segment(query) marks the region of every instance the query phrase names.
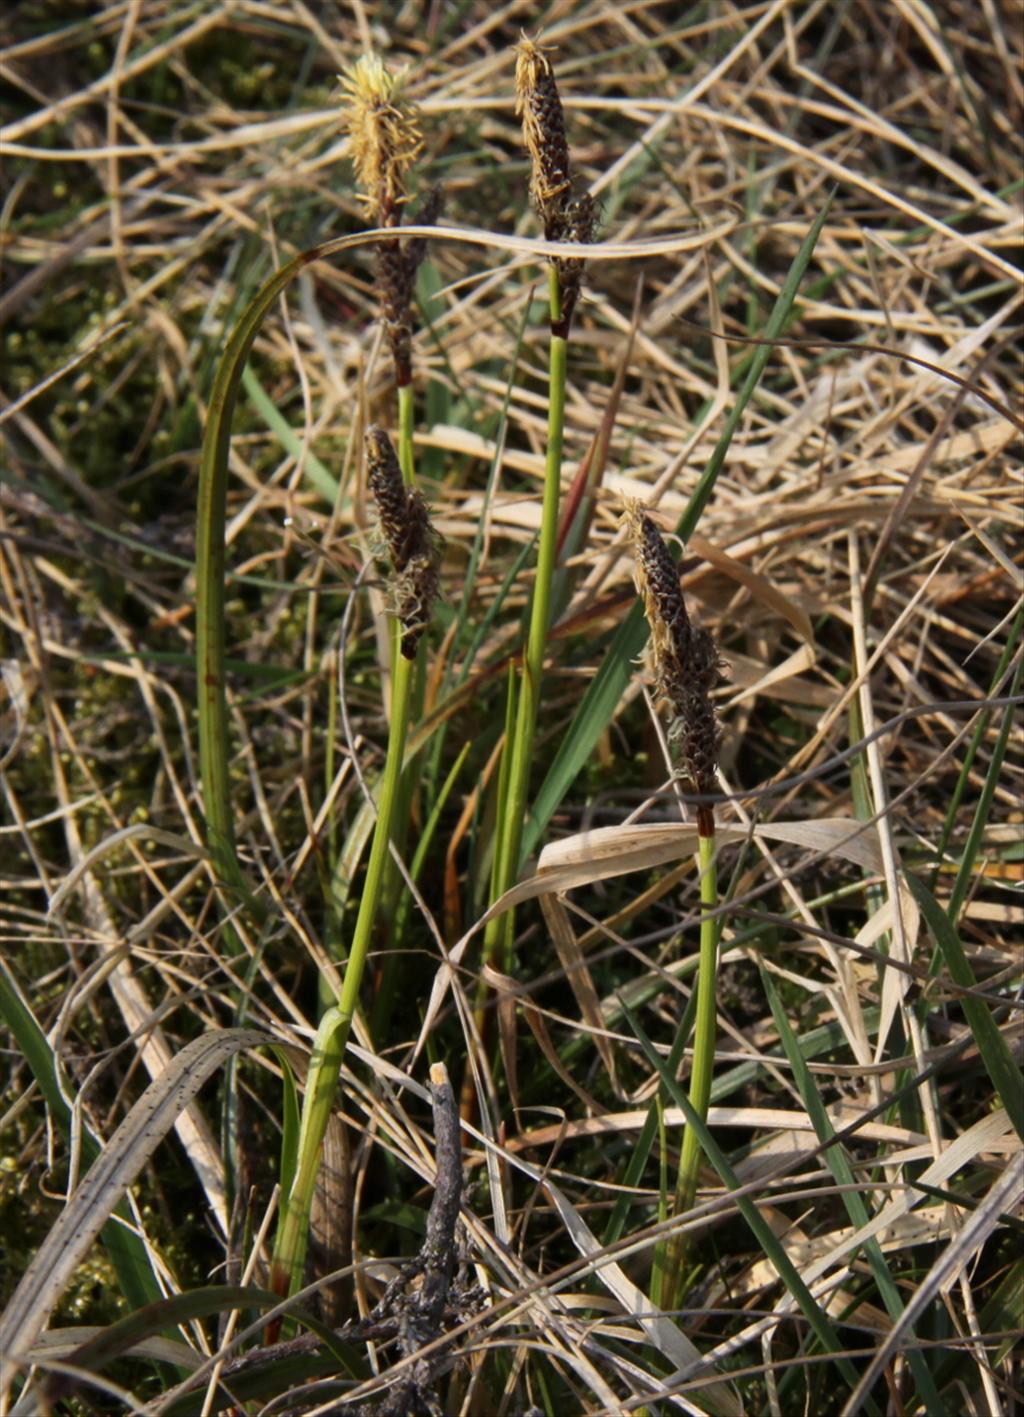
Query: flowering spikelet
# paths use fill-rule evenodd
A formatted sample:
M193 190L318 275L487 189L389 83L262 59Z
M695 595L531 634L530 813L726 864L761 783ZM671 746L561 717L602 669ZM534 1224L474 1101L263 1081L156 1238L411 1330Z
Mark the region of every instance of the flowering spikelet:
M553 229L550 239L586 244L593 241L597 225L599 211L597 202L588 191L567 201ZM559 275L561 299L561 318L552 328L554 333L567 339L573 313L579 297L585 265L584 259L555 257L553 263Z
M379 55L368 52L352 67L339 76L348 98L346 125L350 138L352 159L358 179L364 190L362 197L377 225L392 225L400 222L399 206L406 199L405 176L420 152L421 138L414 108L402 98L405 70L395 74L386 69Z
M714 790L720 732L710 694L722 679L723 668L712 633L690 621L679 584L678 569L656 526L639 501L627 500L623 518L635 552L637 584L651 632L655 680L658 693L669 701L673 715L668 737L679 744L683 769L695 792L705 794ZM698 827L703 836L713 833L713 818L709 807L698 808Z
M588 244L594 240L598 217L597 203L588 192L574 197L564 115L551 64L543 50L523 34L516 50L516 115L521 117L524 140L531 162L530 192L542 221L546 240ZM552 325L553 333L568 338L572 315L579 297L585 264L583 259L556 257L551 260L558 273L561 297L561 317Z
M427 509L419 492L405 485L398 459L388 434L378 426L371 426L366 436L369 487L377 505L380 527L395 572L391 586L393 611L402 626L401 653L407 659L414 659L420 638L429 621L431 609L439 589L439 572L443 540L432 526Z
M346 126L350 136L352 158L370 220L379 227L400 227L403 205L408 201L405 179L422 146L415 108L402 97L405 70L392 75L377 54L367 54L340 77L348 98ZM416 272L426 253L426 241L416 238L404 243L397 240L381 241L376 248L377 275L381 312L391 349L399 387L411 382L412 301ZM433 225L441 212L442 190L435 187L417 214L418 224Z
M571 183L569 154L563 111L551 65L545 53L523 34L516 50L515 88L516 92L516 115L521 118L525 145L531 160L531 194L547 226L549 215L557 212L559 199L569 191Z

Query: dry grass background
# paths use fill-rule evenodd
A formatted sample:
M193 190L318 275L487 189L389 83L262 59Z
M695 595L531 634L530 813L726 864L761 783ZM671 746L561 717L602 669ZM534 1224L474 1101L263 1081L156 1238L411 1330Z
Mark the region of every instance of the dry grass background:
M125 2L104 7L19 3L6 17L0 599L6 710L0 847L5 960L102 1138L187 1040L240 1020L304 1047L316 1023L316 967L336 979L348 850L364 826L362 777L380 767L382 628L376 591L351 593L368 548L360 430L395 418L366 255L316 265L258 337L236 424L229 512L229 625L239 834L275 924L227 958L202 849L192 714L194 502L204 403L225 331L262 278L294 252L363 224L334 104L335 76L371 44L409 68L426 138L418 184L446 183L446 222L534 236L512 94L511 46L523 26L553 46L577 166L603 202L603 240L665 242L660 255L594 263L570 349L565 469L603 467L591 537L573 559L572 597L556 629L540 727L540 777L634 592L617 525L623 494L654 502L673 526L711 453L749 353L809 224L837 191L787 337L772 357L684 563L688 596L719 635L731 675L722 699L725 787L781 789L720 811L723 823L874 817L875 871L773 839L725 860L733 897L777 918L753 924L738 903L724 934L718 1071L735 1077L710 1117L743 1176L788 1153L761 1203L800 1266L820 1269L850 1349L871 1353L890 1326L860 1259L830 1258L847 1229L832 1174L805 1143L809 1124L751 960L772 970L797 1033L833 1026L813 1073L836 1118L853 1122L923 1066L949 1060L909 1103L875 1115L849 1145L874 1214L928 1167L970 1203L1020 1206L1020 1145L994 1098L931 938L908 916L909 995L878 969L902 862L926 877L945 906L968 853L958 924L973 967L1011 1042L1020 1036L1004 1006L1020 983L1021 748L1018 719L1002 754L1005 705L978 719L983 700L1016 693L1022 583L1020 429L1022 11L1009 0L778 0L765 4L333 4ZM669 1043L694 945L694 868L681 866L577 891L579 915L522 913L516 987L501 992L500 1035L519 1052L492 1080L494 1137L561 1189L495 1165L467 1135L467 1246L488 1292L457 1337L449 1410L618 1412L648 1395L644 1375L679 1363L663 1331L627 1315L648 1261L658 1182L657 1150L629 1211L633 1247L597 1280L584 1229L600 1235L642 1122L651 1077L614 1001L627 984L651 1036ZM543 268L519 254L435 241L429 323L416 337L419 466L447 540L445 638L436 632L426 711L451 727L430 779L436 790L468 740L406 930L400 1009L347 1075L352 1158L356 1299L369 1306L381 1259L408 1249L431 1173L430 1110L400 1083L441 956L482 910L488 793L525 585L504 580L537 525L545 423ZM241 1070L236 1114L211 1085L139 1179L136 1204L171 1293L223 1277L243 1264L270 1199L281 1103L271 1058ZM1013 1231L999 1216L940 1281L929 1272L972 1215L936 1196L881 1231L907 1303L926 1280L922 1326L950 1411L1019 1411L1019 1378L1004 1337L1023 1290ZM709 1169L701 1197L719 1201L684 1330L755 1411L839 1411L848 1396L779 1307L783 1291ZM62 1206L69 1167L24 1060L10 1047L1 1188L7 1293ZM619 821L669 776L639 675L545 839ZM98 1252L69 1279L55 1324L117 1313L111 1276ZM483 527L472 623L505 598L473 652L453 632L471 542ZM923 1410L898 1350L874 1399L892 1413ZM455 1016L441 1013L434 1045L457 1075L466 1051ZM466 952L458 986L472 999L477 958ZM221 1180L224 1139L234 1153L235 1191ZM592 997L564 973L585 957ZM883 987L897 1022L877 1038ZM188 1340L215 1353L216 1325Z

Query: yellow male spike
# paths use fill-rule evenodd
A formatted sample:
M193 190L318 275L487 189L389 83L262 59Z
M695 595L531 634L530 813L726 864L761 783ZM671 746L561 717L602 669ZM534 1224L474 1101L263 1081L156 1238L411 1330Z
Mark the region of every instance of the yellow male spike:
M381 225L392 225L399 205L406 199L405 176L421 150L421 137L415 108L402 96L406 69L393 73L387 69L379 55L368 52L352 67L339 76L348 100L345 124L351 140L350 150L357 177L364 190L362 199L369 207L374 220Z

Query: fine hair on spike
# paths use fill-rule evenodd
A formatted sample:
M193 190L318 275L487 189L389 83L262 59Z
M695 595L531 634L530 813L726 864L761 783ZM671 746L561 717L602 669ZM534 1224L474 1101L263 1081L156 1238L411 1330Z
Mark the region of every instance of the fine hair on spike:
M386 226L400 223L399 206L406 198L405 175L418 156L422 146L416 111L403 97L405 70L393 73L387 69L379 55L370 52L339 76L348 101L345 122L350 141L350 152L357 177L363 189L362 199L376 224Z
M521 117L525 144L531 160L531 193L546 224L557 213L559 200L569 191L571 183L569 154L563 110L551 64L543 50L522 33L516 49L516 115ZM549 239L555 239L546 231Z
M423 148L415 107L403 97L405 70L391 74L378 55L370 53L340 76L348 101L346 124L350 139L350 151L370 221L379 227L398 227L402 225L403 207L408 201L405 176ZM382 318L390 346L398 385L403 388L412 381L413 296L417 270L426 255L426 242L422 237L407 241L385 240L376 244L377 285ZM416 219L418 225L436 224L443 204L443 191L436 186L422 203Z

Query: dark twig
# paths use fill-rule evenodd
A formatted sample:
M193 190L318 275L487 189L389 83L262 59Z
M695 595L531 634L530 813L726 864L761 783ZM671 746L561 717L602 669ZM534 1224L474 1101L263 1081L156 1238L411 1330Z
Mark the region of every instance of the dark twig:
M429 1357L415 1358L443 1334L445 1316L453 1299L455 1308L462 1311L473 1298L467 1289L458 1288L453 1292L459 1258L456 1234L462 1191L462 1157L457 1106L444 1064L434 1064L431 1069L431 1091L435 1138L436 1182L427 1220L425 1240L416 1259L391 1283L371 1316L377 1323L394 1315L398 1324L398 1346L403 1358L413 1359L403 1376L382 1401L358 1408L359 1417L415 1417L415 1413L434 1417L442 1411L434 1392L436 1377L447 1360L443 1348L435 1348ZM422 1281L416 1292L409 1293L410 1282L421 1275Z

